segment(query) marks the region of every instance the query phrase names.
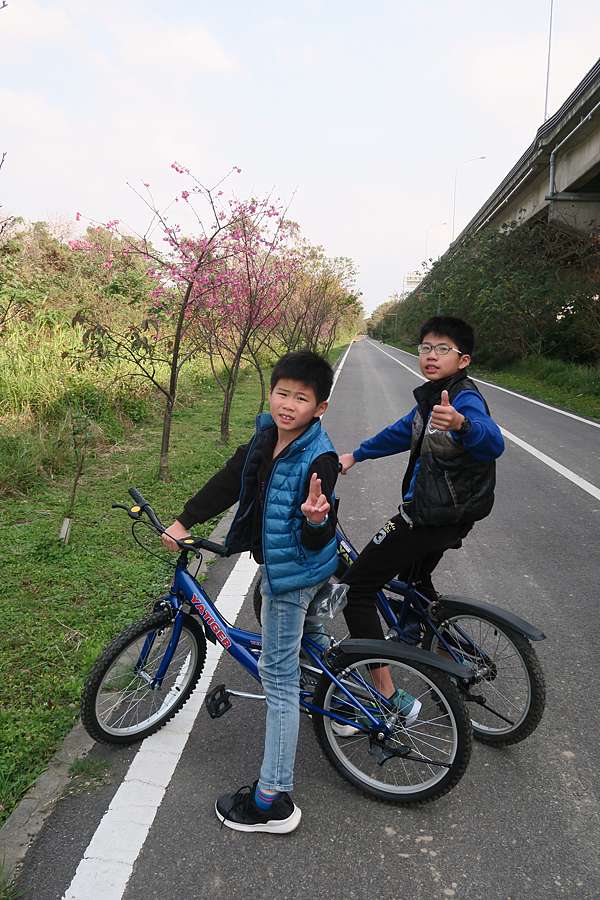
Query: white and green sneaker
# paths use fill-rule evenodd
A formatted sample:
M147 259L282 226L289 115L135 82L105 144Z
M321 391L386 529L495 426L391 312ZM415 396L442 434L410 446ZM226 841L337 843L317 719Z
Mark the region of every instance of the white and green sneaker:
M421 702L407 692L398 688L388 701L397 707L400 714L404 719L403 723L405 727L410 727L416 722L422 706ZM344 737L350 737L360 733L362 729L351 725L346 725L331 719L331 726L333 731L337 736ZM369 722L364 715L359 715L356 720L365 725Z

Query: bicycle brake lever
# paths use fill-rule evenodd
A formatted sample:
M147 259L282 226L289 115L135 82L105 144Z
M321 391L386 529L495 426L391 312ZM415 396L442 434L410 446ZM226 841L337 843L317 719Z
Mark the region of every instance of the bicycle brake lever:
M113 509L114 508L122 509L126 511L130 518L134 519L134 521L139 521L141 518L141 508L138 506L129 507L123 504L114 503L111 505Z

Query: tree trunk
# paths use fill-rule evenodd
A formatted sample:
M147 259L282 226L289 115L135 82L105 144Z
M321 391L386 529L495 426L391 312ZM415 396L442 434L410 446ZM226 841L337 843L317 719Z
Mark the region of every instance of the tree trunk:
M264 410L266 399L266 387L265 383L264 376L261 366L257 362L257 366L256 366L259 377L261 390L261 398L260 405L258 410L258 414L261 414Z
M257 355L250 346L249 350L254 366L258 374L261 388L261 399L257 414L261 414L263 412L266 400L266 388L263 371Z
M172 396L167 396L164 415L159 467L158 476L159 481L166 482L170 480L168 462L171 429L174 401Z
M240 363L240 355L236 354L229 372L224 394L224 398L220 422L221 440L224 443L228 443L230 435L230 421L231 407L236 386Z

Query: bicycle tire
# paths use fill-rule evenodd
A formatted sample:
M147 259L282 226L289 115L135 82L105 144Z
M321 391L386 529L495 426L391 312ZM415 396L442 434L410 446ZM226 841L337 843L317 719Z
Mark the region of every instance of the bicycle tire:
M254 588L253 597L253 606L255 617L259 626L262 626L261 615L262 608L262 604L261 583L262 579L258 578Z
M366 795L381 801L408 805L424 803L439 798L455 787L466 771L472 750L472 736L469 718L459 691L445 674L425 664L384 656L363 655L359 656L338 656L335 660L335 671L338 678L346 680L358 666L390 665L395 674L394 681L398 687L398 676L406 677L408 686L422 682L430 696L428 700L422 692L420 698L423 703L419 717L411 726L399 724L391 740L406 742L401 747L412 746L411 753L420 753L419 746L426 748L431 757L424 756L422 761L404 756L398 766L395 759L390 783L382 783L383 772L391 760L382 763L378 760L375 736L362 733L355 738L338 738L333 730L331 717L312 711L313 726L319 743L329 761L339 774ZM320 679L314 695L314 704L327 711L336 707L336 684L324 673ZM426 740L423 736L427 724L439 734L441 729L449 728L447 744L452 736L452 748L448 747L447 763L433 762L431 748L438 748L445 737L433 737L428 731ZM410 783L412 777L417 777L416 763L426 770L432 768L429 762L436 766L428 781L417 784ZM367 767L376 772L375 765L380 765L382 776L374 777L366 771ZM428 703L433 706L433 713L426 711ZM402 770L407 783L401 785ZM361 763L357 762L356 750L360 755ZM337 703L341 695L337 693Z
M524 708L512 725L504 723L483 707L472 702L468 703L474 738L489 745L506 746L521 742L534 732L541 720L544 712L546 691L544 675L536 653L528 640L510 627L467 607L453 606L452 610L444 610L443 603L437 617L436 627L450 637L459 652L458 639L465 640L456 636L452 639L452 626L462 621L462 628L468 630L484 651L483 643L489 638L496 649L496 659L489 655L492 665L483 666L483 653L480 659L481 671L490 670L488 677L484 677L472 686L472 691L501 706L504 715L513 714L511 707L517 708L517 700ZM523 688L513 687L515 697L507 698L509 687L498 688L497 680L509 669L499 670L499 651L502 646L513 648L522 668ZM431 630L427 629L423 644L424 648L435 651L440 642ZM477 658L465 652L462 659L466 665L476 664Z
M172 719L188 700L202 672L206 657L206 640L202 627L189 616L185 617L177 648L159 691L150 689L149 682L152 677L152 666L156 663L155 670L163 657L173 624L172 616L168 609L151 614L128 627L109 644L97 659L85 683L81 699L81 716L83 724L90 736L100 742L116 744L136 743L155 732ZM136 723L123 728L111 723L103 715L101 706L104 686L109 705L106 709L107 716L117 709L121 713L120 704L129 704L121 716L122 720L130 712L142 706L144 685L150 702L151 713ZM139 659L140 650L148 639L152 641L142 676L134 672L126 655L130 650L130 660ZM161 640L156 652L152 655L157 635ZM112 674L116 687L107 682L108 676ZM156 710L156 705L162 698L162 705ZM127 683L122 689L123 681L118 679L125 679Z

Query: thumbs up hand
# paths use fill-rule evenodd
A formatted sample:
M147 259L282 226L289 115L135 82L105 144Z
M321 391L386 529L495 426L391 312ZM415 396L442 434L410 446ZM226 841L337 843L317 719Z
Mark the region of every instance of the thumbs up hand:
M430 421L430 426L439 431L455 431L460 428L464 420L464 416L457 411L450 403L447 389L441 392L441 403L433 406Z

